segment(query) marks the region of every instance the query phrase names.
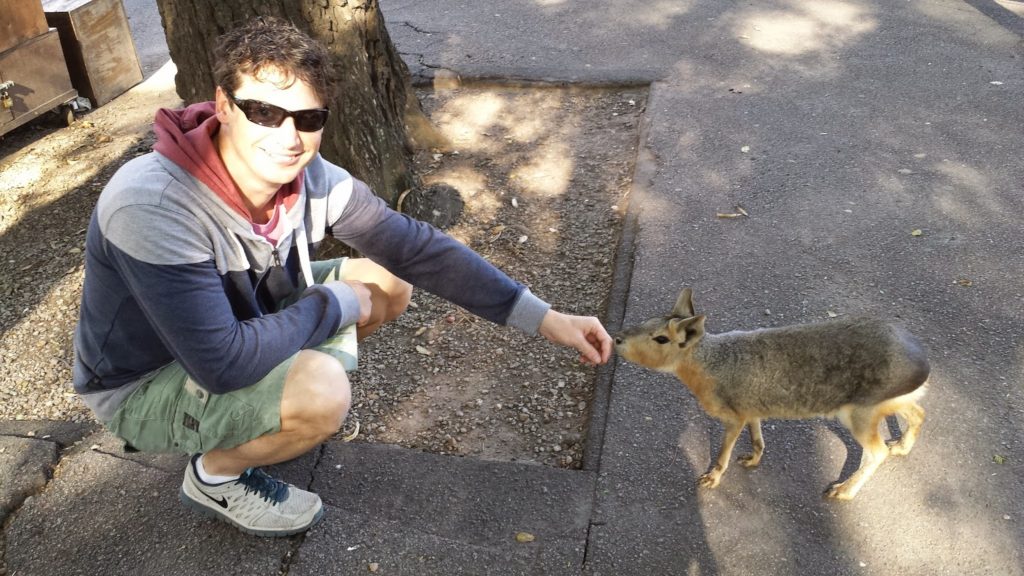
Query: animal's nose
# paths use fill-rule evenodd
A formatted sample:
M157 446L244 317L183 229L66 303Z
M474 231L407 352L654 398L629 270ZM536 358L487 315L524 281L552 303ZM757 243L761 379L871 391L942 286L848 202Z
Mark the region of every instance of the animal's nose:
M622 336L618 335L617 334L614 338L614 340L616 345L621 345L623 341L623 340Z

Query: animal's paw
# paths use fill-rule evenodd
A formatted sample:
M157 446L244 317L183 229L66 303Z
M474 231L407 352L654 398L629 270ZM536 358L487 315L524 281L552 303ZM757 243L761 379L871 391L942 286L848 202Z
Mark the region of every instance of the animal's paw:
M716 471L712 471L701 476L698 480L698 485L704 488L712 489L719 485L721 474Z
M833 485L827 490L825 495L827 498L839 500L852 500L856 494L856 490L852 490L845 482Z
M904 456L910 453L911 446L906 443L902 440L890 440L885 443L888 445L890 455L895 456Z
M753 468L758 466L761 458L761 456L756 454L749 454L740 457L736 460L742 465L748 468Z

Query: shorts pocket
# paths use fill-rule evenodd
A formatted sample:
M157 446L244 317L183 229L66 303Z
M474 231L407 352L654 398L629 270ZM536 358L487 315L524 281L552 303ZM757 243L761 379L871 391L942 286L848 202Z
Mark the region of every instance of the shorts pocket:
M107 425L111 432L138 450L149 452L170 452L177 451L172 438L175 405L173 401L167 401L164 386L153 385L154 375L145 382L123 402Z

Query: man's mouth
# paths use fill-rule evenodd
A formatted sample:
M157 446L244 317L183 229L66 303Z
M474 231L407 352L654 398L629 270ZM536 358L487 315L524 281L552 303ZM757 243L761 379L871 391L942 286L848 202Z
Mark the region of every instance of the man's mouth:
M292 164L298 161L301 156L301 153L283 152L276 152L263 148L259 149L270 158L270 160L277 164L286 165Z

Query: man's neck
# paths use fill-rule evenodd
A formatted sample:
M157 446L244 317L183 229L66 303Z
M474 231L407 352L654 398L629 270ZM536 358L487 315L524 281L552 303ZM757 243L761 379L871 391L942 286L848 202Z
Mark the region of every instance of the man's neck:
M240 192L244 203L249 212L251 218L254 223L263 224L267 223L272 217L274 211L276 195L280 188L268 193L264 192L257 195L252 195L240 187Z

